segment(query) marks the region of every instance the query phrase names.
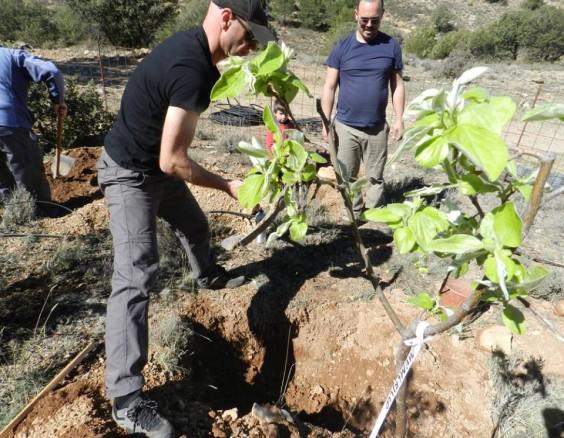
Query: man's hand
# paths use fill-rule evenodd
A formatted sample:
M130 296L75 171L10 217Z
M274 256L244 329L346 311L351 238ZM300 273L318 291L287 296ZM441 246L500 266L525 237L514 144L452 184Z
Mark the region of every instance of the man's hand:
M66 116L68 112L68 108L65 102L63 102L59 104L54 104L54 112L59 116L63 118L66 117Z
M226 193L227 193L235 199L238 199L238 193L243 183L243 181L239 180L231 180L227 182L227 188Z
M399 118L395 120L391 127L390 132L390 137L392 141L397 142L402 139L404 128L404 124L402 119L400 118Z

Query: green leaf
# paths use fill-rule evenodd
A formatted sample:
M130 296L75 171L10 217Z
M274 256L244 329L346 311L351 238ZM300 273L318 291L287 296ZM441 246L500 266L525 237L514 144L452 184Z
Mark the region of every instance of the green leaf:
M281 49L275 42L269 42L266 48L257 54L251 62L256 67L257 75L268 75L284 66L286 61Z
M479 231L483 239L484 247L492 253L496 247L496 236L494 228L494 215L491 213L487 213L482 220L480 224Z
M286 185L293 185L300 181L300 179L298 173L288 169L284 169L283 171L282 182Z
M273 134L274 140L276 144L282 144L283 138L281 131L276 121L271 109L269 105L265 105L263 112L263 120L268 130Z
M286 142L289 147L289 151L290 155L288 156L286 165L291 169L297 172L301 172L307 161L308 153L301 144L295 141L291 140L287 140Z
M428 293L422 292L415 296L409 297L407 301L411 304L415 306L424 310L431 311L435 308L435 301Z
M386 204L386 208L393 214L398 216L402 218L406 218L410 215L412 211L411 207L403 203L391 203L387 205Z
M523 118L523 121L540 121L552 119L556 118L564 122L564 104L547 104L542 106L537 107L527 112Z
M492 97L489 102L475 103L466 106L458 118L458 123L479 126L496 133L501 134L504 128L511 120L515 112L516 106L512 99L504 96L505 97Z
M365 186L367 182L367 178L366 177L362 177L353 182L350 186L350 192L355 195L361 192L362 190Z
M512 286L528 291L535 289L539 284L541 284L549 273L549 271L544 268L540 266L535 266L527 271L522 281L512 283Z
M247 155L257 158L266 158L268 155L265 149L257 142L256 144L250 143L244 141L240 141L237 147L239 151Z
M470 100L478 102L482 102L488 99L489 97L489 93L484 89L480 87L476 87L471 89L467 90L463 93L463 98L466 100Z
M461 254L478 251L484 247L482 242L475 237L463 234L456 234L444 239L437 239L432 241L427 244L426 249L429 251L452 254Z
M525 200L529 200L532 194L533 185L519 182L514 182L513 185L521 194Z
M393 239L394 243L400 254L404 254L409 253L413 249L416 244L416 241L411 230L406 227L401 227L394 231Z
M327 160L319 154L314 152L310 153L309 154L309 159L310 159L315 162L321 164L326 164L327 162Z
M388 160L386 165L388 166L392 163L406 150L410 149L416 145L426 136L428 131L432 129L431 127L424 125L417 127L413 127L405 131L402 142L398 145L392 157Z
M292 219L287 219L287 220L277 227L276 231L270 234L267 240L267 245L271 244L273 241L277 239L282 237L288 230L292 221Z
M247 208L254 208L261 200L263 196L262 192L262 188L265 181L265 178L263 174L254 174L247 177L240 188L238 195L239 202L242 207Z
M507 247L516 248L522 243L522 222L514 207L513 202L508 202L492 211L494 218L494 229L496 236L501 244Z
M415 156L417 162L421 167L428 168L434 167L447 158L449 150L448 141L443 136L439 136L423 144L417 148Z
M303 216L299 216L299 217L293 220L290 226L290 236L291 240L296 241L301 241L305 238L308 229L308 225Z
M304 166L304 167L301 173L301 180L304 182L309 182L313 180L315 178L316 174L316 166L313 164L309 163Z
M517 164L515 160L511 160L507 162L506 168L509 174L515 178L517 178Z
M515 334L521 335L525 333L526 329L526 326L524 314L518 309L512 305L508 304L505 304L502 314L502 318L505 325L509 330Z
M420 189L415 190L404 193L404 197L417 197L434 196L441 193L445 190L455 187L454 185L442 185L438 186L431 186Z
M481 127L469 124L458 124L446 135L456 148L466 156L480 169L486 173L490 181L496 181L505 168L508 158L508 150L502 138L497 134Z
M378 222L382 222L387 224L396 223L401 221L401 216L392 213L388 208L384 207L378 208L373 208L365 210L361 215L361 219L368 221Z
M473 175L469 174L461 177L458 183L458 186L462 194L469 196L473 196L477 194L482 193L496 192L499 189L494 185L488 183L481 178L477 175Z
M234 67L224 72L220 78L215 84L211 92L211 100L216 101L222 99L233 97L238 97L246 91L248 87L247 76L240 66L238 67Z
M408 221L408 226L412 233L418 245L426 250L427 248L427 244L433 240L437 236L438 232L446 230L449 225L448 220L444 214L433 208L427 207L422 211L415 213Z

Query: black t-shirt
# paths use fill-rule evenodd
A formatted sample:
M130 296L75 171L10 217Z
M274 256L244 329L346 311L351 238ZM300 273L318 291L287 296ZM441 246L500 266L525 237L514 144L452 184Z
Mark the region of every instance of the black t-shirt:
M105 139L105 149L112 159L122 167L149 173L160 173L159 158L162 130L168 107L173 106L200 113L209 106L211 89L219 77L219 72L212 62L207 38L202 27L197 27L184 32L176 33L155 48L138 66L127 83L122 99L119 113L111 131Z

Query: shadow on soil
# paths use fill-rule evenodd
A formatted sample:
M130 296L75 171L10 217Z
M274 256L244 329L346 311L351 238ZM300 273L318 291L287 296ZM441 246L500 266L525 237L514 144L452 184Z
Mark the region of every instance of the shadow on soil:
M173 419L182 413L182 399L191 402L197 400L207 404L214 409L228 409L238 407L240 415L248 414L254 402L285 404L282 380L291 381L295 364L292 348L292 339L297 336L299 328L286 317L285 310L307 280L314 278L323 272L342 266L352 266L338 272L338 276L352 278L364 276L357 256L351 245L351 233L348 226L339 227L335 232L335 227L331 226L332 237L330 241L322 241L318 244L298 247L286 247L274 251L270 258L249 264L239 269L249 278L266 277L267 281L260 285L247 310L247 316L250 330L249 337L254 336L264 350L264 358L253 382L248 382L246 378L250 365L242 356L244 340L238 345L224 340L221 331L221 317L210 328L190 321L196 337L191 363L186 365L193 373L184 381L168 383L151 391L151 395L167 406L166 411ZM304 420L333 431L340 431L345 426L348 413L342 412L338 406L327 406L316 415L302 416ZM390 237L376 230L360 229L366 245L370 247L390 242ZM186 433L190 436L204 436L210 432L211 424L210 420L207 426L202 424L194 429L194 425L177 424L178 432ZM372 257L375 266L384 262L391 256L391 251L385 248ZM372 406L359 406L358 410L365 409L373 413ZM320 227L319 232L323 233L324 228ZM360 431L351 430L354 434Z

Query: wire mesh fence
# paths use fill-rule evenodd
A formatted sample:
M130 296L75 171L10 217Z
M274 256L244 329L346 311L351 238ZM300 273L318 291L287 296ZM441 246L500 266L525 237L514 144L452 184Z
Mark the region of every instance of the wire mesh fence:
M128 79L141 59L147 54L147 50L133 50L104 46L97 49L85 51L82 56L72 58L59 64L66 75L72 75L81 83L92 81L97 85L110 111L118 111L121 97ZM533 105L533 95L524 98L507 83L507 87L499 86L491 92L512 96L519 104L519 109L514 119L503 132L503 136L509 148L540 154L548 152L556 155L554 170L557 185L564 185L564 124L552 121L529 123L522 122L521 118L526 109ZM203 114L198 129L203 137L225 138L239 136L263 138L265 134L260 115L264 106L273 104L272 99L260 96L215 103ZM292 110L298 122L314 141L321 141L321 124L316 111L315 98L321 95L325 76L325 66L320 62L310 61L304 62L296 62L292 67L293 72L305 82L313 98L300 91L292 103ZM428 81L424 82L408 78L406 85L408 99L414 97L429 86ZM564 92L545 95L541 91L536 105L564 100ZM449 82L445 80L438 80L434 86L446 86ZM392 118L391 105L388 105L388 119Z

